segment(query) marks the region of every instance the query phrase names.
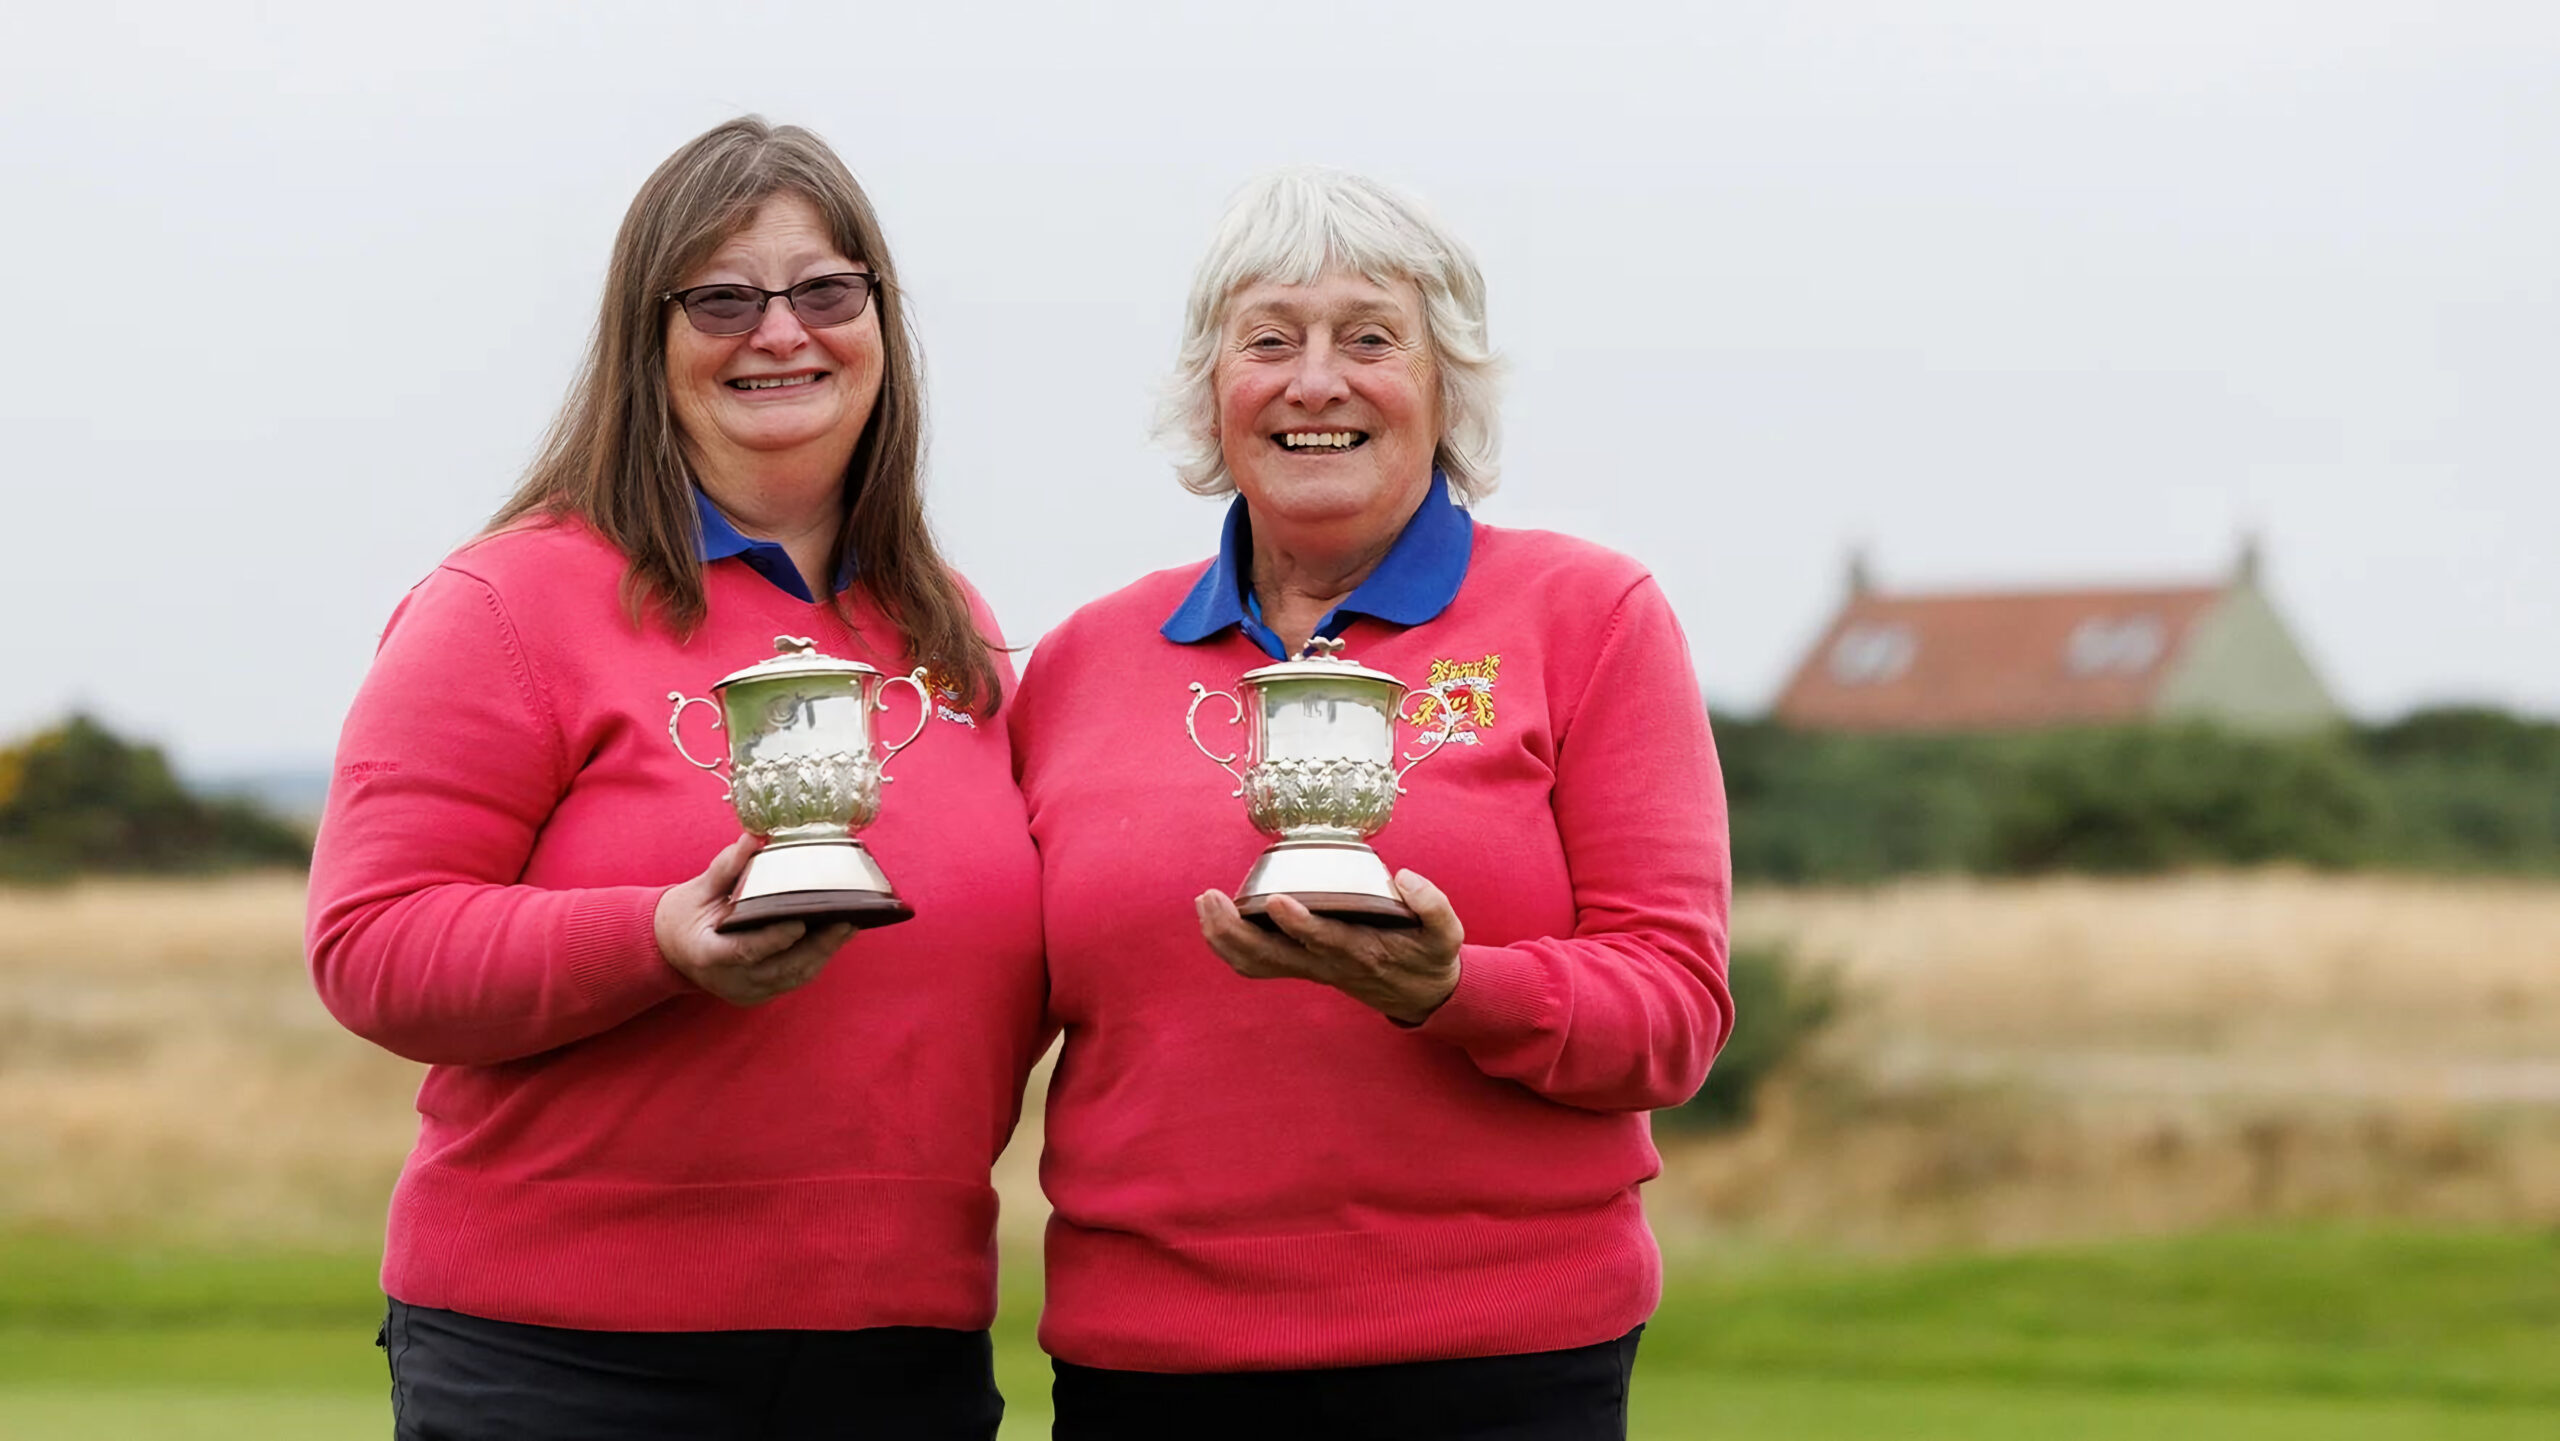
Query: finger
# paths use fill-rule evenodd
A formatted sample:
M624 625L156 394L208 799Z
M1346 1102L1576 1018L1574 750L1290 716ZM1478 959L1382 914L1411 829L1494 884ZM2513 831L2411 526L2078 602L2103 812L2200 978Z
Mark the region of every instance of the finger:
M806 922L784 919L750 929L732 933L725 937L734 943L733 962L748 965L764 962L789 950L802 939L808 929Z
M1454 947L1464 942L1464 927L1448 898L1433 882L1411 870L1398 871L1394 879L1399 894L1422 922L1422 928L1446 946Z
M1222 939L1232 942L1241 942L1259 936L1259 930L1243 918L1233 899L1222 892L1212 890L1195 898L1195 909L1204 938L1216 944Z
M1232 931L1224 933L1221 938L1247 972L1257 978L1290 977L1313 980L1325 980L1337 963L1303 946L1281 932L1269 930L1249 922L1240 922Z
M812 976L848 942L854 930L853 926L839 922L831 922L816 929L768 963Z
M1205 929L1216 919L1237 913L1235 903L1224 892L1212 889L1204 892L1195 898L1195 912Z
M732 890L757 848L758 838L750 834L744 834L721 851L707 867L702 879L713 894L724 897Z
M1277 955L1285 944L1246 920L1229 897L1213 891L1197 899L1203 937L1220 959L1246 978L1260 979L1293 973Z
M1282 895L1273 898L1265 911L1284 935L1305 949L1339 955L1350 955L1364 938L1374 938L1369 930L1317 915L1293 897Z
M814 967L794 964L775 957L741 969L728 976L729 984L740 1004L761 1005L799 988L815 975Z
M1266 949L1279 943L1272 933L1247 919L1233 900L1222 893L1212 892L1199 900L1204 936L1248 949Z
M1195 898L1195 917L1204 940L1220 959L1241 972L1245 969L1242 953L1238 949L1237 929L1245 927L1231 900L1222 893L1211 890Z
M807 964L791 965L768 962L747 973L745 979L748 987L759 1000L767 1000L787 994L805 985L816 974L815 967Z

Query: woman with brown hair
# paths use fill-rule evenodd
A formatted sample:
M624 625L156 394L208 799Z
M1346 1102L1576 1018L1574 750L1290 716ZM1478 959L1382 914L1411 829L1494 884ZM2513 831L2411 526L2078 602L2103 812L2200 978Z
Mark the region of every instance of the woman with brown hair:
M590 356L546 447L517 495L399 606L347 720L312 874L308 955L320 996L345 1026L429 1067L418 1141L392 1198L383 1280L397 1432L402 1438L993 1436L1000 1413L986 1331L996 1307L989 1166L1009 1135L1039 1036L1042 993L1037 869L998 714L1013 679L993 617L938 552L923 518L921 379L892 260L869 200L815 135L746 118L721 125L680 149L645 183L619 230ZM915 920L859 938L841 922L785 920L723 934L732 888L756 848L721 795L669 744L668 703L772 651L780 635L893 674L929 666L935 710L865 841L890 858Z

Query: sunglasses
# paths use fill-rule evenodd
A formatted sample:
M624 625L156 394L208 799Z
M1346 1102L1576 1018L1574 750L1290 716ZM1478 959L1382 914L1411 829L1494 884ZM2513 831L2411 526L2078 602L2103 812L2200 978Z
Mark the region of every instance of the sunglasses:
M761 323L767 304L776 298L786 300L803 326L825 328L846 324L860 317L880 282L874 274L861 272L845 272L816 277L780 291L726 282L664 293L660 300L680 303L692 328L706 335L723 337L749 333Z

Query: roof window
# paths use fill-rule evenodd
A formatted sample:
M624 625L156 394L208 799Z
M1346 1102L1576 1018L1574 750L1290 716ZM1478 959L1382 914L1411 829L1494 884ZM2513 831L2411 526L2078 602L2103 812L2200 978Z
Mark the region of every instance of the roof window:
M2127 617L2090 616L2075 626L2066 643L2064 659L2068 671L2075 676L2130 675L2148 670L2161 656L2165 648L2165 627L2155 614L2136 614Z
M1916 655L1917 642L1909 626L1897 623L1860 623L1849 628L1832 644L1827 663L1832 677L1843 685L1880 684L1899 678L1908 671Z

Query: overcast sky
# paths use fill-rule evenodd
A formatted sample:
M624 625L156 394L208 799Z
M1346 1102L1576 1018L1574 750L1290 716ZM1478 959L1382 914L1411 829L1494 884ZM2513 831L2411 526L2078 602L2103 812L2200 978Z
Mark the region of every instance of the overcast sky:
M1485 519L1576 531L1649 562L1681 613L1712 702L1760 708L1839 598L1844 547L1862 541L1888 587L2209 579L2259 532L2273 594L2344 701L2369 716L2460 697L2560 713L2560 300L2560 5L2293 3L1464 4L536 5L164 5L14 6L0 68L0 264L8 291L0 392L11 543L0 584L0 738L84 706L205 773L323 763L390 608L512 489L584 346L613 229L640 180L684 139L745 110L829 137L874 195L907 282L931 374L933 503L943 539L1021 641L1101 592L1214 547L1217 507L1180 493L1146 430L1190 272L1226 194L1261 167L1312 160L1371 172L1421 194L1479 251L1510 381L1505 483Z

